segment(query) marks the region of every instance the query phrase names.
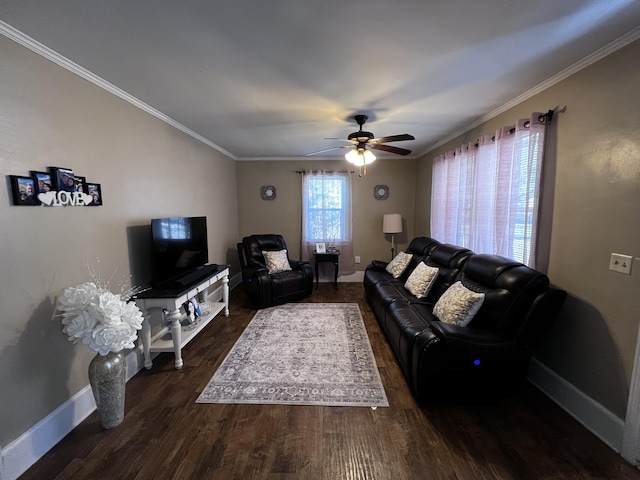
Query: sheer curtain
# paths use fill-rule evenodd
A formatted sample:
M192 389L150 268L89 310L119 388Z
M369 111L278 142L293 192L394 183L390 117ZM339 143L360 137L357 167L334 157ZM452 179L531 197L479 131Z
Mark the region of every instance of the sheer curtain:
M548 115L535 112L530 119L519 120L516 125L499 129L494 137L482 136L476 144L465 144L434 159L433 164L433 181L431 210L431 232L433 237L441 241L466 247L478 253L491 253L506 256L535 268L536 227L537 223L546 128Z
M313 253L317 243L325 243L327 247L333 245L340 250L339 263L339 275L347 275L355 273L355 261L352 234L352 199L351 176L350 172L342 171L304 171L302 175L302 209L301 258L313 261ZM320 264L321 271L333 274L333 266L328 264Z

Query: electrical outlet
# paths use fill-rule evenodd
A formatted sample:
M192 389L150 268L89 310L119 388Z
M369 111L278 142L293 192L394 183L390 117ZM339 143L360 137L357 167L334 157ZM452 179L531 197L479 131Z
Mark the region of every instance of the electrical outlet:
M356 264L360 264L361 260L360 256L355 256L355 262Z
M611 256L609 269L617 272L629 275L631 274L631 269L632 265L633 257L628 255L612 253Z

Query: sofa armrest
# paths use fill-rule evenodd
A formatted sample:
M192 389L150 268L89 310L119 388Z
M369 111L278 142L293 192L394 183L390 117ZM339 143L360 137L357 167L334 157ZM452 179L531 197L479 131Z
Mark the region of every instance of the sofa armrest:
M549 330L566 300L567 292L550 285L547 290L539 295L533 302L526 315L521 327L516 335L516 339L521 343L534 347L538 345Z
M445 343L451 348L461 349L469 351L480 352L506 353L515 351L517 344L513 338L500 332L477 328L463 327L449 324L439 321L435 321L431 323L430 329L433 333L440 341Z

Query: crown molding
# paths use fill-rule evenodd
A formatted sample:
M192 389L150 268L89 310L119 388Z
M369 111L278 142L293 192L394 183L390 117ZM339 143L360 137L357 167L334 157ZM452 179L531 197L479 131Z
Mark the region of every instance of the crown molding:
M9 25L0 20L0 34L27 48L33 52L43 57L129 103L197 140L213 148L231 159L236 160L236 157L228 151L214 143L170 117L152 107L68 59Z
M456 138L519 104L571 76L640 38L640 26L636 28L577 62L529 90L518 96L459 130L451 134L428 147L428 148L418 155L420 157Z

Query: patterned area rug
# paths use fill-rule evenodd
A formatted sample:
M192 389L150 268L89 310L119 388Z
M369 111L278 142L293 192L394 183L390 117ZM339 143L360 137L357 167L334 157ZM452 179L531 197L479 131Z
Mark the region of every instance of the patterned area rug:
M362 406L377 407L389 405L380 377L361 314L357 304L337 303L331 304L299 303L285 305L259 310L249 324L199 397L196 403L285 404L335 406Z

